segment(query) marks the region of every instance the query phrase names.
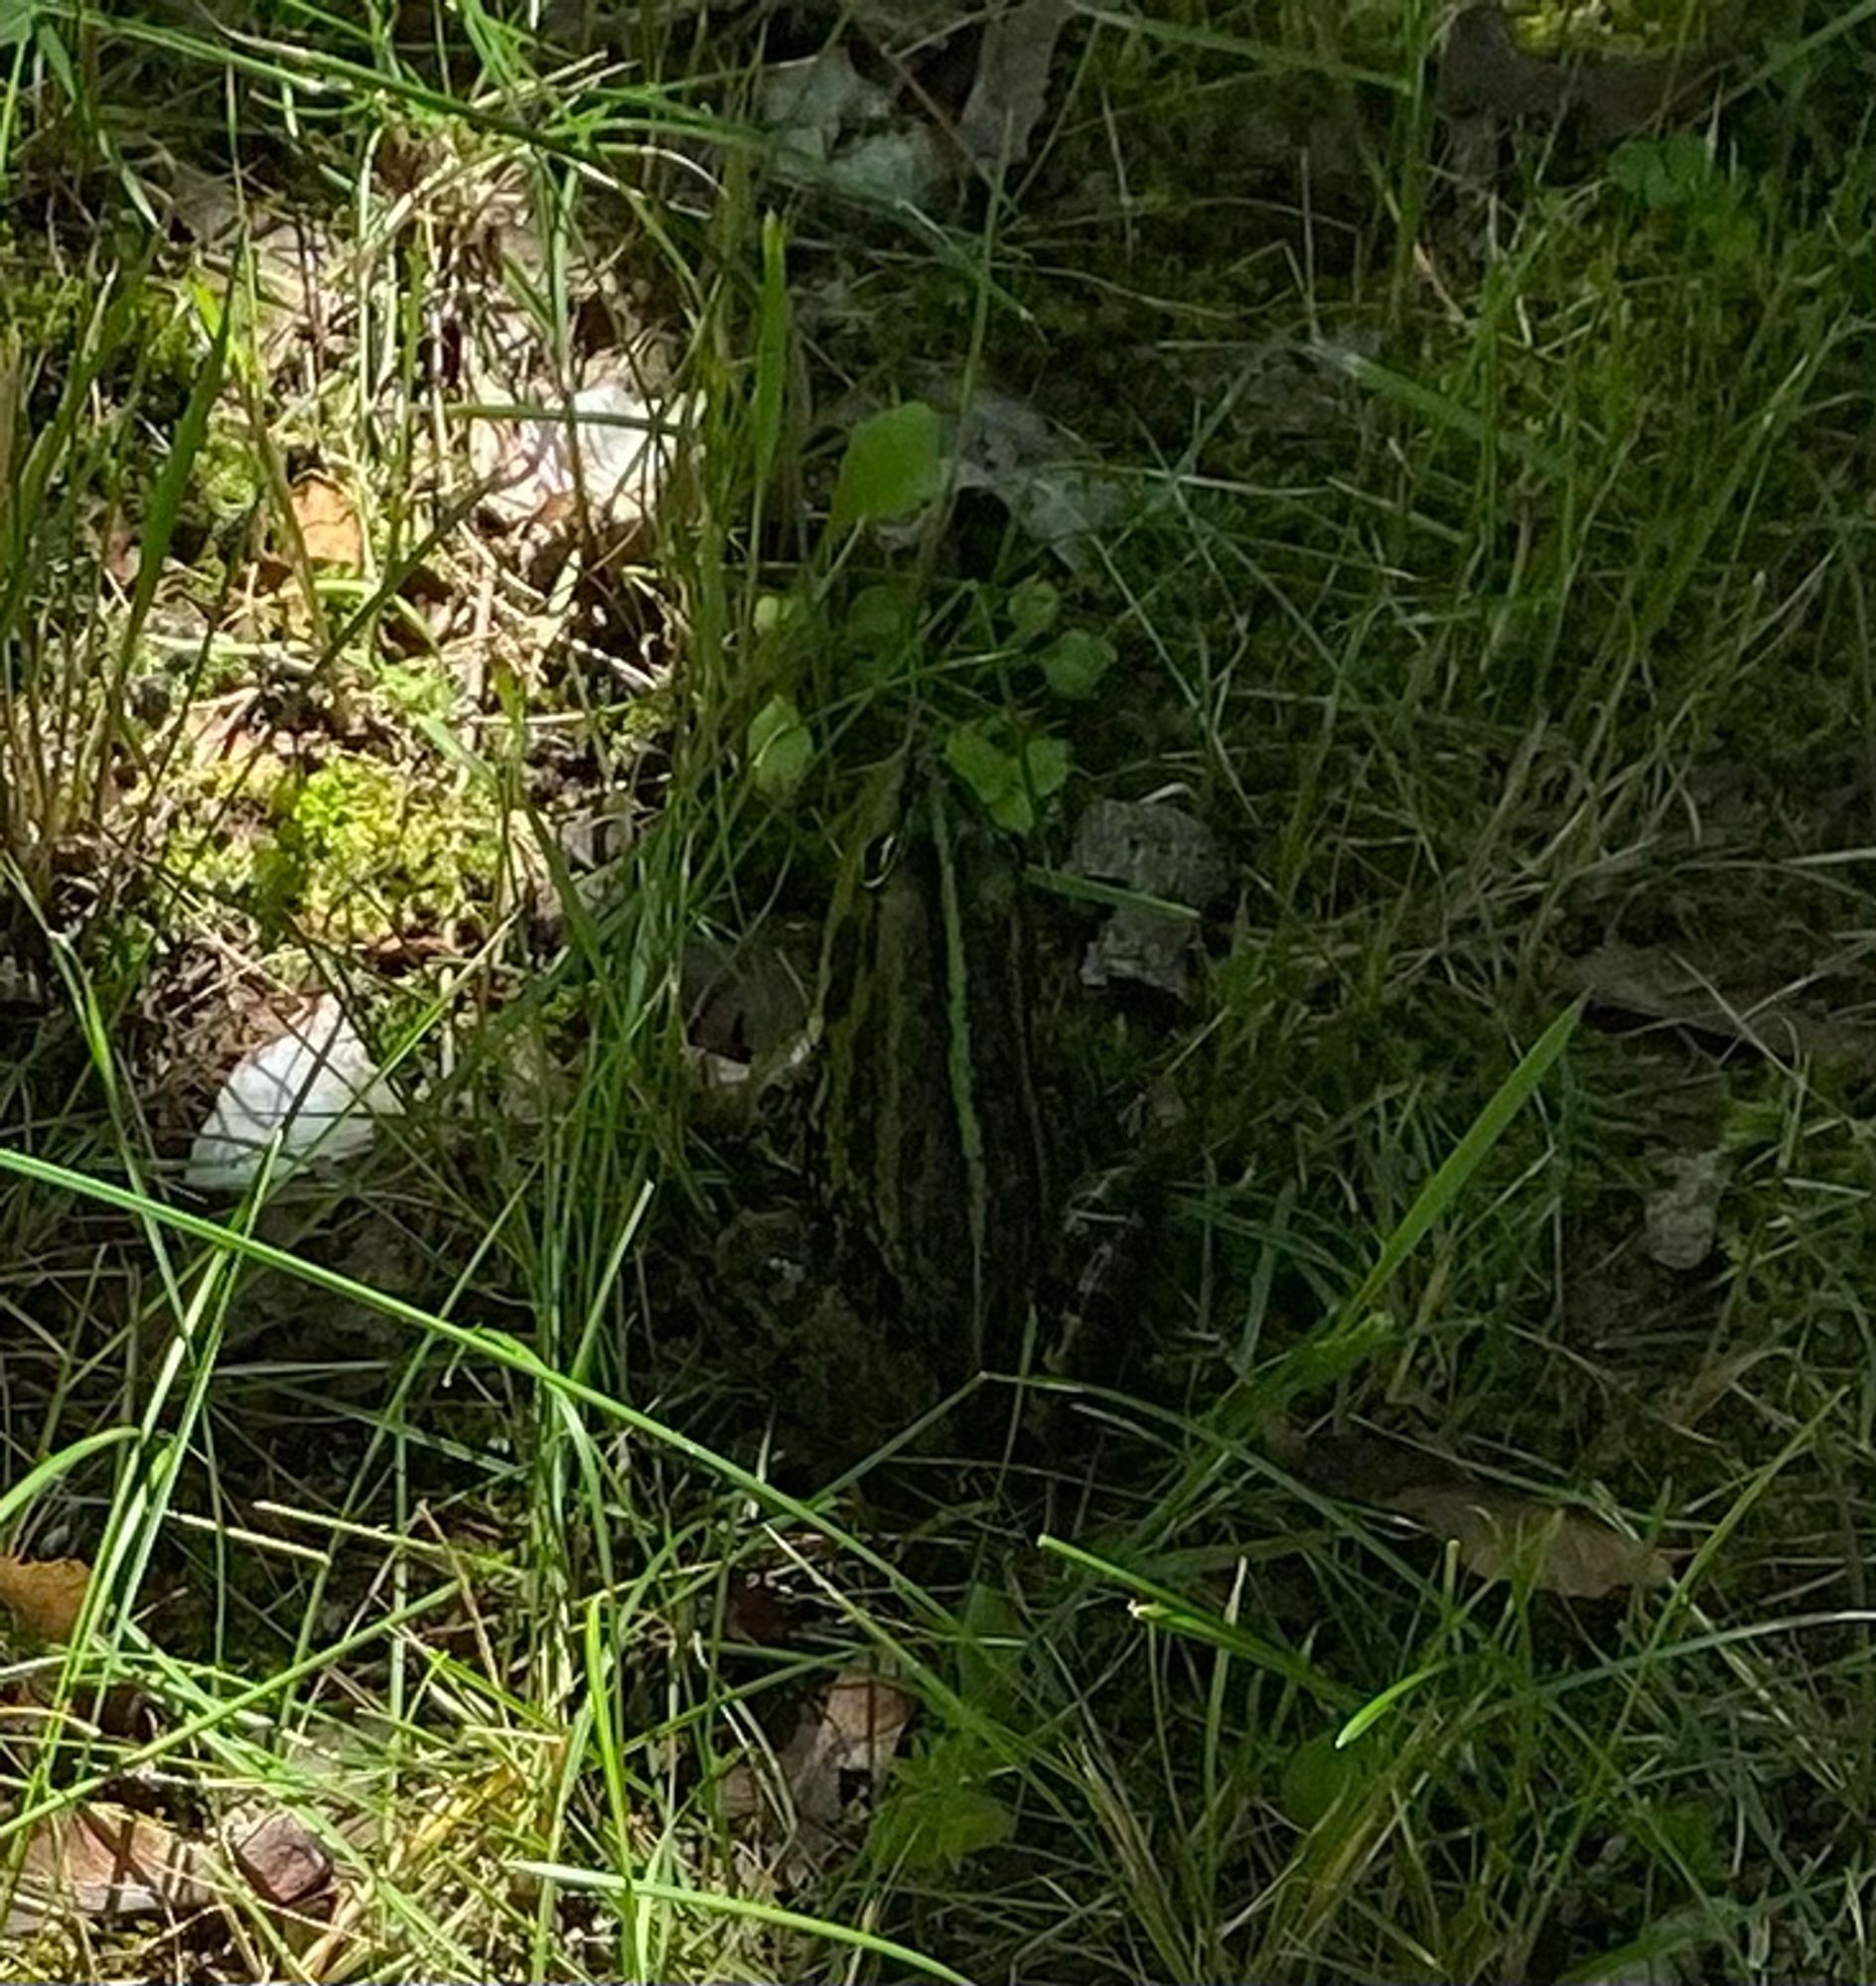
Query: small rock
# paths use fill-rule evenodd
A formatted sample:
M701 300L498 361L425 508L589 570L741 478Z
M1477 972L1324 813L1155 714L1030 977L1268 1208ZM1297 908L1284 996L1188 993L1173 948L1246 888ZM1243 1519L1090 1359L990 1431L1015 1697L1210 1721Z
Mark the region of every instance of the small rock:
M333 1861L323 1845L305 1824L282 1808L237 1815L224 1830L225 1845L232 1863L263 1903L278 1909L301 1908L328 1888L334 1875Z

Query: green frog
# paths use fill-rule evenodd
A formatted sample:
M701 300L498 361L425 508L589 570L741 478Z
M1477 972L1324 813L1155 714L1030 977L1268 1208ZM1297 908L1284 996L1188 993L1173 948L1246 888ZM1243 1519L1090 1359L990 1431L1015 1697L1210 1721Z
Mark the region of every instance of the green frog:
M836 1206L886 1272L911 1344L940 1384L954 1384L981 1369L1011 1371L1021 1358L1036 1272L1052 1222L1051 1171L1031 1057L1029 976L1031 953L1021 870L1002 837L964 813L937 771L908 771L902 758L876 776L835 894L823 948L818 1000L820 1078L814 1107L819 1147Z

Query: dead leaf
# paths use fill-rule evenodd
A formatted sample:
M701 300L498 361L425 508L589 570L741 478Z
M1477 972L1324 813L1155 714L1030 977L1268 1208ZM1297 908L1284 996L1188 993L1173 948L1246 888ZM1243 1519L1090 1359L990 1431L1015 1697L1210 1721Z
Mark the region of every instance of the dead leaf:
M1876 1030L1811 1010L1811 1002L1838 1007L1849 1003L1826 984L1841 977L1831 962L1789 983L1769 978L1714 947L1637 945L1611 940L1591 952L1562 961L1557 977L1563 990L1586 995L1592 1007L1667 1024L1718 1040L1749 1045L1773 1056L1808 1056L1867 1068L1876 1065Z
M1011 395L988 389L976 391L958 424L950 473L958 490L986 490L1006 507L1022 530L1052 551L1072 573L1090 565L1097 535L1120 519L1127 501L1121 488L1078 448L1072 437L1036 408Z
M184 1837L151 1816L98 1803L46 1817L33 1829L22 1859L19 1883L3 1929L25 1931L59 1914L117 1919L154 1915L179 1916L198 1912L228 1894L232 1877L238 1876L264 1905L280 1910L304 1909L330 1887L334 1867L322 1844L305 1824L283 1809L250 1809L223 1829L224 1852L218 1856L211 1845Z
M914 1699L891 1682L864 1670L849 1670L837 1677L823 1696L816 1715L803 1719L780 1758L797 1812L831 1823L857 1794L873 1792L886 1774L915 1709ZM857 1775L861 1783L852 1786L849 1776Z
M652 523L669 488L689 404L680 396L655 393L623 354L608 367L597 360L589 362L589 380L564 403L523 420L487 418L471 425L471 463L485 488L480 504L493 520L505 526L528 524L552 531L583 510L620 537L621 550Z
M1501 1493L1481 1486L1455 1483L1417 1486L1394 1490L1384 1498L1386 1506L1406 1516L1436 1536L1457 1543L1461 1564L1487 1582L1507 1578L1527 1567L1534 1588L1572 1598L1595 1600L1628 1588L1655 1588L1666 1582L1670 1569L1665 1555L1585 1514Z
M356 508L342 487L324 476L308 475L294 485L291 494L293 515L308 558L313 565L358 570L363 563L363 534Z
M991 21L983 37L976 78L957 123L957 137L965 152L979 165L990 168L1022 161L1045 106L1050 71L1057 41L1073 10L1066 0L1019 0Z
M44 1642L70 1641L82 1609L90 1577L90 1568L84 1562L72 1559L34 1562L0 1554L0 1598L30 1636Z
M775 1759L797 1826L789 1851L795 1873L806 1873L823 1860L832 1845L836 1824L857 1804L871 1801L888 1773L916 1706L912 1697L891 1682L866 1670L844 1670L803 1713ZM754 1818L771 1808L755 1770L739 1761L725 1775L720 1789L724 1812L731 1818Z
M1645 1215L1648 1252L1655 1262L1671 1270L1684 1271L1698 1267L1711 1253L1716 1239L1718 1206L1729 1174L1723 1150L1717 1149L1696 1154L1669 1156L1663 1163L1669 1182L1647 1197Z
M93 1919L187 1915L210 1903L214 1891L205 1877L201 1850L150 1817L99 1804L46 1817L33 1829L22 1860L19 1882L5 1927L9 1932L30 1928L53 1915L74 1913Z

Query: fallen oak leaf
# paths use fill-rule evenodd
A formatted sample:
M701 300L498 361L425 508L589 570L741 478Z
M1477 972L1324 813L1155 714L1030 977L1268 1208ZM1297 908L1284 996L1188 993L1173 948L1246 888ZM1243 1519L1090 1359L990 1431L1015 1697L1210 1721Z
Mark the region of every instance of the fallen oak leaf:
M83 1560L28 1561L9 1554L0 1556L0 1598L30 1636L42 1642L70 1641L75 1630L88 1589L92 1569Z
M1583 1513L1505 1494L1473 1484L1421 1484L1394 1490L1381 1500L1388 1507L1457 1547L1461 1564L1487 1582L1513 1577L1516 1571L1527 1569L1533 1588L1577 1599L1598 1600L1620 1590L1657 1588L1668 1580L1671 1568L1665 1555Z
M293 519L310 564L356 570L363 563L363 533L356 507L343 489L334 481L318 474L302 477L290 490Z
M50 1916L71 1914L102 1919L189 1915L204 1908L214 1896L200 1849L152 1818L105 1804L46 1816L31 1832L22 1858L19 1879L3 1928L10 1933L36 1927Z

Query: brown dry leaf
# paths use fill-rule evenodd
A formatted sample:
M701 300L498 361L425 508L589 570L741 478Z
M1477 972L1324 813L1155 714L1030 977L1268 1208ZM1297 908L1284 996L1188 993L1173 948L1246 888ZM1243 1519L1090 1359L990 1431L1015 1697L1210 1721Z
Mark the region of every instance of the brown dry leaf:
M1385 1497L1386 1506L1410 1518L1436 1536L1457 1543L1461 1561L1474 1575L1489 1581L1511 1577L1515 1569L1527 1566L1536 1589L1592 1601L1624 1589L1660 1587L1671 1570L1665 1555L1585 1514L1508 1495L1471 1484L1434 1484L1396 1490Z
M916 1706L913 1698L890 1681L862 1669L844 1670L803 1713L776 1759L798 1827L790 1852L795 1873L805 1873L821 1861L832 1845L836 1825L854 1802L874 1796L892 1764ZM734 1819L761 1815L766 1805L757 1773L741 1761L725 1775L721 1789L724 1812Z
M24 1630L37 1640L49 1642L70 1641L82 1609L90 1577L90 1567L80 1560L26 1561L10 1555L0 1555L0 1599L13 1613Z
M1876 1065L1876 1030L1837 1017L1836 1010L1860 997L1861 987L1827 960L1796 980L1766 975L1737 949L1730 955L1717 945L1639 945L1610 940L1590 952L1561 961L1557 975L1562 990L1587 995L1592 1006L1666 1024L1716 1039L1748 1045L1777 1056L1809 1056L1866 1069Z
M152 1818L112 1806L96 1805L47 1817L34 1828L23 1856L19 1885L4 1928L10 1932L32 1927L50 1915L72 1913L95 1918L123 1918L156 1915L177 1915L200 1910L213 1898L201 1851Z
M858 1669L842 1672L830 1685L814 1713L803 1719L779 1758L798 1814L827 1823L837 1818L854 1794L842 1785L846 1776L859 1774L864 1792L875 1790L889 1769L916 1705L904 1690L874 1674Z
M989 23L983 38L977 75L957 123L956 135L965 152L978 164L989 168L1022 161L1045 106L1050 71L1058 38L1074 11L1067 0L1017 0Z
M349 496L338 484L323 476L306 475L290 491L293 514L311 564L357 570L363 563L363 535L358 513Z

